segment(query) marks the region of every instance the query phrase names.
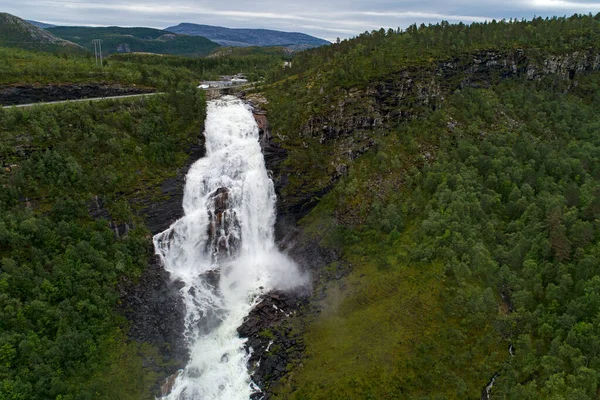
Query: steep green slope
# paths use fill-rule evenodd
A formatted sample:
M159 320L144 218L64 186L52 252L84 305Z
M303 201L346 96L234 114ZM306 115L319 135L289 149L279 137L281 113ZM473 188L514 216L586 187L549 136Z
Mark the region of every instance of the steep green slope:
M0 47L7 47L51 52L74 53L83 54L86 50L72 42L67 41L55 36L40 28L26 21L7 13L0 13Z
M184 151L198 139L205 114L205 96L193 87L180 87L180 93L143 99L117 102L80 103L21 109L0 109L0 318L0 399L151 399L161 363L157 350L147 345L127 341L128 323L115 312L119 296L117 282L135 279L141 275L151 253L151 236L130 200L135 196L158 198L157 188L166 178L172 178L188 158ZM112 223L131 227L122 235L116 235L106 219L93 219L87 211L94 196L101 198Z
M102 39L102 50L105 55L116 53L143 52L162 54L168 54L198 56L206 55L220 46L202 36L195 36L181 35L157 29L145 28L101 27L53 27L46 29L56 36L76 43L92 51L95 49L91 40Z
M351 171L303 222L304 229L322 237L323 244L343 250L343 259L354 267L343 283L330 285L323 312L310 321L306 334L307 356L293 376L294 398L416 398L427 395L448 398L476 398L495 373L500 373L492 393L499 398L595 398L600 359L597 351L598 264L599 236L597 195L600 185L597 157L600 146L595 132L600 122L594 111L598 104L577 93L568 96L527 84L510 82L490 89L466 90L451 97L443 110L428 114L426 121L411 122L390 133L352 167ZM595 74L579 84L582 89L592 89L600 83L600 75ZM422 146L437 147L435 158L427 160Z
M281 398L312 399L347 398L480 398L486 385L498 374L491 392L494 399L596 399L600 374L598 291L600 236L598 197L600 186L597 88L600 84L597 17L579 16L572 18L498 24L448 25L410 29L405 34L375 32L345 43L299 55L292 72L266 91L275 142L287 151L287 159L274 170L282 196L281 212L302 216L316 205L300 222L301 239L341 254L339 260L314 272L317 285L312 303L320 312L308 313L294 324L304 333L305 357L289 367L290 375L272 389ZM347 277L339 277L344 265L352 267ZM405 45L399 55L391 51Z

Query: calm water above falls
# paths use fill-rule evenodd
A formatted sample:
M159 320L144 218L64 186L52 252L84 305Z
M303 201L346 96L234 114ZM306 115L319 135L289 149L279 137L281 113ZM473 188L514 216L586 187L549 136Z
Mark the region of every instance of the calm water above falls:
M173 279L184 283L181 293L186 305L186 335L189 343L191 360L176 381L168 400L217 399L248 399L256 388L252 387L246 364L249 356L244 349L244 340L238 337L237 330L261 294L274 289L289 289L305 282L294 263L278 251L273 239L273 227L275 220L275 196L272 182L268 176L258 140L258 128L249 107L241 101L231 96L209 102L205 129L207 156L194 164L187 175L183 206L185 215L167 230L154 237L155 248Z

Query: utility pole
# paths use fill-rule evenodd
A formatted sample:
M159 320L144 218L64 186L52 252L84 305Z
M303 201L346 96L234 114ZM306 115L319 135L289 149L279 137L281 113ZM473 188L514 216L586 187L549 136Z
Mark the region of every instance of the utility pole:
M103 64L102 47L101 48L102 40L100 39L96 39L92 40L92 42L94 44L94 48L96 65L98 65L98 60L100 61L100 65L102 68Z
M97 44L96 40L92 40L92 42L94 46L95 59L95 63L96 65L98 64L97 49Z

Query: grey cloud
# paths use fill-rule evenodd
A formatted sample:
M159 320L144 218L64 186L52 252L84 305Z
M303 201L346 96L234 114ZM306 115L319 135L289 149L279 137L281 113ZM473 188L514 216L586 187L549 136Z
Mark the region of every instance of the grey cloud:
M405 27L413 23L434 23L442 20L468 22L507 18L530 18L536 15L543 16L595 12L600 12L600 0L483 0L457 0L440 2L434 0L406 1L374 0L323 0L284 1L257 0L253 2L234 0L218 2L179 0L171 1L145 0L124 1L110 0L0 0L0 9L27 19L67 25L107 25L165 27L183 22L188 22L246 28L262 28L303 32L333 41L338 36L344 38L375 29Z

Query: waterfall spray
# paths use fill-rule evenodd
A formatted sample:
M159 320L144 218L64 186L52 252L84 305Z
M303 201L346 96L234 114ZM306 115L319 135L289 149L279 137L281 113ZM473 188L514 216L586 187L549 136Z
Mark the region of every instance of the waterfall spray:
M244 340L238 337L237 329L263 293L276 289L291 289L306 282L296 265L278 250L274 241L275 203L276 199L272 182L268 176L258 140L258 127L248 106L234 97L227 97L209 102L205 130L207 155L192 166L187 176L183 203L184 216L165 231L154 237L155 250L173 279L184 283L181 292L186 308L186 337L190 350L190 361L177 378L167 400L248 399L253 391L247 366L249 356L244 349Z

